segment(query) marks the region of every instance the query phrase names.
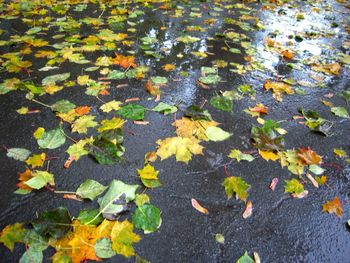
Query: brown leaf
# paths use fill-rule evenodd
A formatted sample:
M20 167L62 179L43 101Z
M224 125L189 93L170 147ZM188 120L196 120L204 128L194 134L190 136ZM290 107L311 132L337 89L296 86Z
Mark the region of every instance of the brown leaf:
M249 218L252 214L252 208L253 210L252 203L253 202L249 201L246 203L246 207L245 210L243 214L243 218L245 219Z
M323 212L327 212L331 214L333 213L339 217L341 217L343 213L343 210L342 205L338 197L337 196L331 201L326 201L325 205L324 203L323 206Z
M305 148L302 148L298 149L298 151L297 155L302 161L304 163L308 165L312 164L316 164L317 165L321 163L321 161L322 157L320 156L309 147Z

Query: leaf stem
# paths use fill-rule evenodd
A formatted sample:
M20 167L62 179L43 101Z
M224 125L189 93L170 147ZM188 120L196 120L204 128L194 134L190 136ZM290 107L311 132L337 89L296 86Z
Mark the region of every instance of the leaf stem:
M49 105L41 102L33 98L30 100L41 105L49 108L51 109L53 108Z

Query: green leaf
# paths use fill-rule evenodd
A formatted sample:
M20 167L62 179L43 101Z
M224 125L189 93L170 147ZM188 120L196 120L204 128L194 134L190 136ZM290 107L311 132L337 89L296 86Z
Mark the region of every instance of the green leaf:
M285 193L298 194L302 193L304 190L304 186L296 179L292 179L290 180L286 180L285 183L286 183L284 187L285 189Z
M248 192L247 192L251 186L247 183L240 177L230 176L232 177L228 177L223 181L222 185L224 186L226 194L228 198L231 198L234 193L236 194L236 198L245 201L248 195Z
M46 249L49 246L48 239L47 237L43 237L38 234L34 229L29 229L31 230L27 230L25 235L23 239L23 241L26 245L27 246L32 248L38 251L42 251Z
M137 206L139 207L145 204L150 202L150 197L146 194L142 193L144 194L136 194L135 199L134 201Z
M110 258L116 255L116 253L112 248L112 243L111 239L107 238L101 238L97 240L94 245L94 251L97 257L105 259L108 258Z
M117 129L115 130L107 131L98 136L94 143L87 146L89 149L89 154L93 156L99 164L107 165L114 164L121 159L121 157L124 153L125 149L121 144L123 141L123 137L121 129Z
M216 108L227 112L231 112L232 110L232 105L233 107L232 101L229 97L225 96L216 96L212 98L211 97L210 103L212 106Z
M177 110L178 110L176 106L173 106L166 103L160 102L157 106L152 109L154 111L162 113L165 115L166 115L177 112Z
M16 223L12 225L8 225L1 231L0 238L0 243L3 243L6 247L12 251L14 247L15 243L23 242L23 239L26 233L26 229L24 227L23 229L23 224L19 223Z
M166 77L156 76L155 77L151 77L151 79L154 85L162 85L167 84L168 80Z
M58 239L66 235L72 228L72 222L71 217L67 209L63 207L59 207L52 210L42 212L38 217L32 224L34 228L37 233L44 237L50 237Z
M180 37L176 38L176 41L186 43L184 44L193 43L201 40L200 39L200 38L189 36L191 35L187 35Z
M190 105L186 110L184 114L185 117L189 117L193 119L194 120L206 120L211 121L212 119L212 118L209 112L206 110L201 109L198 105Z
M241 160L245 160L250 162L254 160L255 159L252 155L248 154L245 154L241 152L241 151L237 149L233 149L228 156L229 158L236 159L239 163Z
M146 111L144 107L140 105L132 103L131 103L124 106L119 110L116 113L121 116L128 119L137 120L142 120L144 119L145 111Z
M244 254L244 255L237 260L237 263L254 263L254 261L248 254L246 250Z
M107 75L107 79L122 79L126 78L126 76L125 72L117 70L114 70L108 73L110 74Z
M199 80L201 83L209 85L212 84L217 84L221 79L222 78L218 75L207 75L209 76L200 77Z
M21 257L19 261L19 263L41 263L43 260L43 255L42 251L33 249L34 248L29 247Z
M212 127L208 127L205 132L209 140L217 142L218 141L223 141L229 138L232 134L225 131L218 127L210 126Z
M9 157L19 161L24 161L28 158L31 153L29 150L22 148L11 148L7 150L7 157Z
M93 200L99 195L103 193L107 188L107 187L94 180L88 179L80 185L76 192L77 195L82 198L87 199Z
M219 243L221 244L225 244L225 238L221 233L217 233L215 236L215 240Z
M54 175L48 172L44 171L40 171L36 170L33 174L32 173L33 177L24 183L26 185L34 189L40 189L49 184L52 186L56 185L55 184L54 179Z
M42 81L42 85L45 86L51 84L56 84L56 82L60 82L64 81L70 77L70 73L63 73L61 74L57 74L45 77Z
M132 221L136 228L141 229L143 229L145 234L153 232L157 230L160 226L162 221L160 215L160 210L156 207L150 204L145 204L136 209L132 217Z
M41 31L42 29L42 27L38 26L39 27L34 27L29 29L29 30L26 31L26 34L30 35L35 34Z
M205 76L205 75L209 75L212 74L217 75L218 73L218 69L215 67L201 67L201 74Z
M316 175L322 175L320 174L324 173L325 169L324 169L317 165L314 164L309 166L309 171L310 171Z
M51 109L54 111L61 113L66 113L75 108L76 106L76 105L67 100L62 100L58 101L52 105L51 104Z
M84 225L88 223L90 223L87 225L98 225L104 220L102 216L103 215L98 215L99 213L99 209L87 209L85 210L81 210L77 218L80 222L80 223Z
M42 148L50 149L54 149L59 147L64 144L66 140L65 137L60 128L56 128L47 132L45 131L43 136L42 139L37 140L38 145Z
M332 107L331 110L331 112L335 115L339 117L348 118L349 118L349 114L345 108L343 107Z
M100 212L102 212L103 217L112 220L116 220L118 214L126 210L127 210L127 203L135 199L135 193L139 185L132 185L126 184L119 180L113 180L110 184L107 192L103 197L98 199L98 202L100 206Z

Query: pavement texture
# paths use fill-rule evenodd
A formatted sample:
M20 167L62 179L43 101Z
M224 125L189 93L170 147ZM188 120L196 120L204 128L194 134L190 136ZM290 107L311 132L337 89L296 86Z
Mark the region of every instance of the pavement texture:
M161 88L160 101L178 106L179 112L165 116L157 112L147 111L144 119L149 125L138 125L129 120L123 126L125 152L121 161L113 165L100 165L91 157L85 156L70 165L69 170L63 167L68 157L66 150L72 143L68 138L62 147L51 150L40 149L32 134L39 126L49 130L57 127L61 121L52 110L25 98L28 90L16 89L0 96L0 142L5 148L20 147L35 153L45 152L50 158L49 171L55 175L55 190L74 191L86 179L93 179L106 186L115 178L129 184L142 184L135 170L143 167L145 153L157 150L157 140L175 136L174 118L181 119L187 107L197 105L208 111L222 129L233 135L221 142L203 141L203 155L193 155L190 163L176 162L174 156L151 164L159 171L160 187L147 190L152 204L161 210L162 224L158 230L146 235L140 230L135 230L143 239L134 246L138 255L152 262L236 262L247 250L250 257L256 251L263 262L350 262L350 230L347 222L350 218L350 167L346 160L334 154L334 148L342 149L350 156L350 119L337 116L321 100L329 101L336 107L350 109L343 95L350 88L349 65L349 3L330 1L240 2L225 1L145 3L134 3L125 5L88 3L83 11L74 11L78 5L71 2L63 15L52 10L57 4L41 7L49 12L42 16L10 13L10 3L2 3L1 25L1 41L9 41L13 35L23 36L31 26L22 19L52 17L35 36L51 43L43 47L31 46L20 40L0 45L2 65L1 82L14 77L23 82L31 81L40 87L43 77L69 72L69 80L76 81L78 76L85 75L96 81L108 81L108 93L92 96L85 93L87 88L76 83L52 94L34 95L38 101L51 105L64 98L78 106L87 105L97 122L115 116L115 112L105 113L98 108L104 103L114 99L123 102L128 99L138 97L137 103L151 110L159 102L143 88L151 76L164 76L169 82ZM316 189L304 175L296 176L278 162L262 160L252 142L251 127L258 126L257 119L243 111L260 103L269 109L268 114L262 118L280 121L280 127L287 131L284 149L310 148L322 157L322 167L328 183ZM25 171L26 164L7 157L4 149L0 154L1 165L0 204L0 229L16 222L31 222L39 212L65 206L73 217L82 209L99 207L96 202L71 200L44 188L26 195L15 195L18 173ZM39 50L62 51L54 44L72 41L68 46L80 47L81 40L106 28L115 32L129 34L126 40L135 41L129 46L115 41L116 48L82 53L89 62L85 65L66 60L52 65L58 67L49 71L38 71L46 66L49 58L37 58L33 55ZM83 71L96 65L96 59L103 56L114 57L115 53L134 56L136 64L150 67L145 77L138 79L119 79L99 80L102 68L122 69L114 65L102 65L95 71ZM228 200L222 183L228 175L239 176L251 185L247 199L253 203L253 214L246 220L242 216L246 203L233 197ZM306 110L315 110L323 118L332 122L329 136L314 132L292 116L301 116L298 111L302 106ZM33 65L16 73L6 68L4 54L21 51L27 45L33 53L19 55ZM294 94L283 94L283 101L278 102L271 91L263 88L267 80L292 83ZM225 92L234 91L232 111L226 112L211 106L210 99ZM309 194L303 198L294 198L284 190L285 180L299 179ZM135 18L128 16L121 27L107 22L116 7L128 9L129 15L136 10L143 11ZM0 245L0 262L18 262L25 249L24 244L17 244L12 252ZM218 68L219 82L212 84L198 83L203 66ZM343 209L342 218L322 211L322 204L339 196ZM255 158L252 162L238 161L227 156L233 148L252 154ZM63 121L62 128L76 140L98 135L96 129L89 129L87 134L72 133L69 123ZM339 72L314 71L311 66L339 63ZM71 19L80 22L80 28L57 27L55 21ZM149 45L152 55L145 53L141 37L154 37L157 41ZM194 198L210 212L204 215L192 207L190 198ZM135 259L117 255L105 262L134 262ZM176 39L186 34L200 39L192 43L184 43ZM101 18L102 24L97 26L82 22L83 18ZM41 111L22 115L15 111L22 107ZM281 54L281 50L293 50L294 58L289 60ZM54 250L50 248L44 252L44 262L49 262ZM273 177L280 181L273 192L269 187ZM161 67L167 64L175 64L175 70L167 72ZM220 232L225 238L224 244L218 243L214 238ZM241 85L251 85L249 92L236 89ZM197 31L190 31L190 26L201 26ZM130 212L120 217L130 219ZM77 40L69 40L68 36L75 36ZM47 169L47 160L44 165L40 170ZM197 57L191 52L202 52Z

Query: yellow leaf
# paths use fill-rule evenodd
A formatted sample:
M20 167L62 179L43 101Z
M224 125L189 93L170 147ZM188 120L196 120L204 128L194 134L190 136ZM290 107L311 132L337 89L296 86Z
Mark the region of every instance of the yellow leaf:
M167 71L172 71L176 69L176 66L173 64L165 64L163 67L164 70Z
M338 197L336 196L332 201L328 201L324 204L323 205L323 212L327 212L331 214L333 213L339 217L341 217L343 213L343 210L342 205Z
M126 221L120 222L116 221L114 226L113 226L111 234L112 244L112 249L119 254L124 255L122 256L129 257L135 255L135 252L133 247L133 243L137 243L141 240L140 236L134 233L133 232L133 224L131 224L128 220L124 220Z
M206 129L209 127L215 127L219 124L218 123L214 121L200 120L193 120L189 118L183 117L182 119L178 120L175 121L172 125L176 127L176 134L181 137L188 138L190 138L194 136L198 138L200 140L208 141L209 140L206 134Z
M42 154L36 154L31 157L28 158L25 162L33 168L37 167L41 167L44 163L46 158L46 154L44 153L40 153Z
M155 170L155 169L152 165L148 164L142 169L137 169L139 176L144 179L158 179L158 175L159 171Z
M97 129L100 133L105 131L110 130L121 128L126 121L122 119L114 117L110 120L106 119L101 121L101 126Z
M34 138L37 139L42 139L45 132L45 129L42 127L37 128L36 130L33 134Z
M16 112L22 115L24 115L28 113L29 109L26 107L22 107L18 109L17 108Z
M191 160L193 154L203 154L203 149L204 147L199 144L200 141L194 137L189 138L175 137L170 137L163 140L159 140L156 142L159 146L159 147L156 153L163 160L168 158L173 155L175 155L177 161L181 161L187 163Z
M264 87L266 90L270 90L270 88L273 92L273 97L278 101L282 101L282 97L283 93L288 94L294 94L294 90L291 87L291 86L283 82L270 82L268 79L264 85Z
M114 100L111 101L106 103L101 106L100 109L104 112L108 113L113 110L117 111L118 110L120 109L120 104L121 106L122 102Z
M97 126L98 124L98 123L94 121L95 117L96 116L88 115L84 115L80 117L72 124L72 132L77 132L81 134L82 133L87 133L87 129L91 127L91 128Z
M82 86L89 84L92 80L89 77L89 75L80 75L82 76L78 76L77 79L77 83Z
M267 161L271 160L274 161L278 160L279 158L280 157L276 154L270 151L265 151L259 150L259 155L260 153L261 157Z

